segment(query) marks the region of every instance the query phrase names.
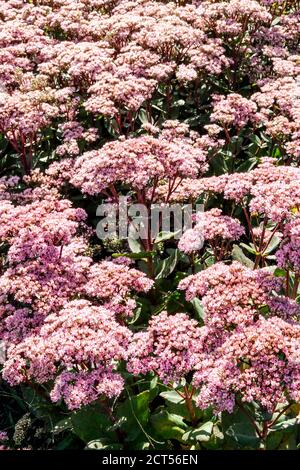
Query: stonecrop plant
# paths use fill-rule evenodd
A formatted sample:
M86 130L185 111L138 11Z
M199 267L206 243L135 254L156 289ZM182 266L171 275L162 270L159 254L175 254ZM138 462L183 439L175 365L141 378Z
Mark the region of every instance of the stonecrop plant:
M0 0L0 449L216 450L223 449L300 449L300 0ZM110 231L109 216L118 226L124 202L129 223L124 237L122 226ZM167 209L177 209L166 230ZM153 207L159 213L153 230ZM107 235L100 237L99 225ZM182 229L178 230L178 213Z

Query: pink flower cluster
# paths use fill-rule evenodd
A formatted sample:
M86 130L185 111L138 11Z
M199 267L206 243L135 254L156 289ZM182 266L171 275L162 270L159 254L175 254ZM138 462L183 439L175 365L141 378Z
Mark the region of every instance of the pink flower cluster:
M98 264L94 263L88 271L86 283L83 288L84 294L90 298L103 301L105 306L116 313L125 316L132 316L136 305L130 294L133 292L141 293L142 292L148 292L152 287L154 282L150 279L142 272L133 268L128 267L124 263L120 264L109 261L103 261Z
M114 126L120 134L129 126L134 128L138 110L153 98L161 86L171 86L171 80L176 76L178 84L194 82L208 72L217 76L230 65L221 38L213 38L206 32L201 9L191 5L177 6L172 3L140 0L134 3L129 0L97 2L86 0L76 2L76 6L69 0L49 2L45 0L38 4L25 2L1 1L1 28L0 45L3 52L0 63L0 82L3 87L0 94L0 129L19 155L26 173L31 169L34 153L41 142L41 133L51 124L61 142L57 147L57 155L78 155L82 149L97 139L98 129L94 127L88 128L80 122L79 115L82 108L96 117L100 115L114 119Z
M114 318L114 314L104 307L96 306L85 300L75 300L66 304L64 308L57 314L50 314L46 319L39 333L28 337L21 343L10 348L8 352L8 357L3 370L3 377L12 385L33 380L42 383L55 379L54 389L51 396L54 401L64 398L71 409L77 408L94 400L103 393L112 396L118 395L122 388L122 380L120 376L112 372L118 361L126 359L131 333L128 328L119 324Z
M13 95L8 92L1 91L0 96L0 131L12 145L14 149L21 157L22 164L26 172L31 168L34 150L34 145L40 137L40 131L51 123L58 113L58 109L53 103L54 99L52 90L33 90L26 86L25 90L15 91Z
M192 370L195 362L197 350L200 345L201 331L197 325L197 321L190 319L187 314L179 313L172 315L168 315L166 311L150 319L148 328L144 331L135 334L131 342L129 352L130 356L127 365L129 372L136 374L144 374L150 371L154 371L164 383L175 382L183 377Z
M297 210L300 205L300 194L299 190L300 172L299 168L294 166L276 166L276 159L265 157L256 168L248 172L243 173L241 172L205 178L201 178L194 181L187 179L182 181L180 186L174 192L172 196L172 201L185 201L190 199L195 200L202 194L207 193L220 193L224 195L225 199L231 200L244 206L249 205L250 213L254 215L265 216L271 221L278 223L291 218L294 210Z
M196 224L193 228L186 231L181 238L178 244L179 249L186 253L190 253L194 251L198 251L201 247L201 241L208 240L211 245L217 250L218 245L220 244L220 240L227 240L231 241L239 239L244 233L244 229L238 220L231 217L222 215L222 211L216 208L205 212L198 212L196 219Z
M225 97L221 95L214 95L214 102L213 111L210 117L212 122L216 122L226 128L236 127L238 130L245 126L249 121L254 124L258 123L257 111L257 107L254 102L245 98L238 94L233 93Z
M181 178L186 177L195 178L207 169L206 156L206 149L204 149L203 140L196 132L189 132L188 127L175 122L166 122L159 137L154 137L149 135L106 143L100 150L88 152L76 160L73 176L70 181L84 192L92 195L103 192L118 183L127 184L136 191L140 191L150 186L154 190L150 193L155 193L156 186L165 180L169 180L169 193L179 184Z
M200 296L205 314L205 323L211 327L231 330L241 325L252 323L260 314L260 308L266 305L269 305L273 297L272 291L279 293L282 283L281 278L275 278L270 272L263 270L252 270L244 266L238 262L234 262L229 265L220 262L194 275L189 276L180 281L178 289L186 291L186 299L190 300Z
M68 298L78 292L81 285L86 282L85 273L93 260L83 254L87 248L87 241L84 236L78 237L78 233L86 216L85 212L81 209L73 209L70 201L61 199L51 194L42 200L37 191L27 194L25 189L23 204L15 206L11 201L5 200L2 207L2 217L6 224L2 226L1 238L10 244L7 256L8 265L6 270L0 278L0 294L3 299L11 298L16 302L27 305L38 311L39 316L61 307ZM25 204L28 195L29 203Z
M5 268L0 276L0 295L1 301L0 314L1 320L0 337L8 343L18 343L34 332L38 332L48 314L59 312L65 303L75 297L91 298L97 303L106 304L113 312L126 316L132 316L136 305L131 293L146 292L152 287L153 283L144 273L122 264L106 261L94 263L89 253L89 238L92 233L85 224L86 212L79 208L75 209L69 200L60 198L56 190L37 187L33 190L26 188L23 192L15 191L14 183L19 184L17 180L3 180L3 189L0 207L2 222L0 232L1 239L8 244Z
M266 128L266 132L271 135L273 139L288 154L298 159L300 155L300 108L299 85L300 70L299 63L299 55L291 56L286 60L278 59L273 59L275 72L280 76L268 80L263 83L260 92L256 93L252 96L252 100L257 103L260 109L260 114L262 122Z
M4 442L8 440L8 436L6 432L4 431L0 431L0 442Z
M248 123L257 123L262 113L256 113L256 103L279 99L281 112L273 111L274 116L268 116L262 108L263 121L270 133L282 132L287 138L286 147L288 152L298 156L299 141L297 79L299 72L294 44L297 39L297 15L292 11L281 16L279 25L272 23L273 15L272 6L265 2L233 0L226 2L179 2L112 0L107 1L81 0L75 4L68 0L50 2L43 0L37 4L25 2L1 1L1 28L0 45L3 52L0 62L1 97L0 129L20 156L24 169L29 173L34 154L41 143L42 134L49 124L60 141L56 150L58 155L78 155L98 138L98 126L87 126L82 117L82 108L97 122L99 116L109 118L116 133L123 135L136 128L140 109L147 109L148 120L151 124L152 101L162 90L167 104L172 90L191 87L198 89L199 81L208 83L207 76L216 77L223 73L228 77L232 88L236 87L236 68L243 77L252 76L254 82L262 78L262 91L252 100L233 92L226 97L220 95L211 118L227 126L243 127ZM265 83L271 72L278 75ZM279 81L287 80L287 89ZM237 36L240 40L239 46L235 46Z
M62 372L55 381L55 384L50 394L51 399L53 402L57 402L63 399L70 410L74 410L91 403L103 396L110 398L118 397L124 388L124 381L120 374L110 371L108 367L104 366L91 371L84 371L76 373L72 372Z
M285 225L283 233L283 239L279 249L276 254L277 262L279 266L289 270L289 269L293 271L299 275L300 273L300 219L298 215L289 222Z
M242 402L251 402L255 401L272 413L278 404L285 404L287 397L292 400L299 401L300 372L299 353L300 327L298 323L288 323L278 318L265 319L261 318L258 322L232 334L215 352L204 356L200 356L194 377L194 385L200 388L200 392L196 399L199 408L206 408L212 404L217 411L227 411L232 412L236 402L236 396L240 394Z

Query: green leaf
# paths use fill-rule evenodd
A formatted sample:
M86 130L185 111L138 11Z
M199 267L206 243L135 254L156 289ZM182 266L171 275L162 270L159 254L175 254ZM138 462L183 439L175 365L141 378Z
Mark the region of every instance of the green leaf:
M246 172L252 170L255 166L257 164L258 160L256 157L251 157L253 158L249 158L245 161L237 168L237 172Z
M271 26L275 26L280 23L282 19L281 16L278 16L274 18L271 24Z
M234 244L233 247L232 254L232 258L237 261L238 261L245 266L252 269L254 266L254 262L245 256L245 255L242 250L239 246Z
M55 433L53 434L58 434L64 431L69 429L73 429L73 426L71 417L69 417L62 420L55 424L53 432Z
M161 391L160 396L163 398L168 401L172 403L178 404L179 403L185 403L184 399L174 390L170 391L162 392Z
M280 432L272 432L268 434L266 441L266 449L269 450L276 450L280 444L283 438L283 433L279 431Z
M129 396L127 400L120 405L117 409L116 413L117 417L121 418L125 418L121 426L122 431L124 431L126 435L126 440L131 441L137 439L140 434L144 432L149 420L150 412L149 408L150 396L150 391L146 390L135 396Z
M140 120L143 124L149 122L148 115L145 109L141 108L138 114L138 116Z
M170 414L174 414L183 418L188 421L191 419L190 414L187 408L185 400L174 390L171 390L160 393L160 396L165 399L167 410ZM195 408L195 415L198 420L203 416L203 411L196 407ZM184 385L180 386L180 389Z
M140 438L135 441L131 443L130 444L130 450L148 450L150 447L150 442L145 440L145 439Z
M286 275L286 270L281 268L276 267L273 274L274 274L275 277L285 277Z
M205 259L205 263L207 267L208 267L212 266L215 262L215 257L213 256L209 256L209 257Z
M114 258L122 257L126 257L132 259L138 259L142 260L153 257L156 254L153 252L142 252L138 253L115 253L111 256Z
M176 266L180 256L180 253L178 249L173 249L170 256L159 263L158 264L156 268L156 279L163 279L169 276L174 270Z
M195 298L190 301L190 302L194 308L200 320L205 321L205 315L203 307L201 301L197 298Z
M127 241L130 249L133 253L139 253L143 251L143 247L141 241L133 236L133 232L135 232L134 228L130 225L129 230L128 237Z
M173 102L173 107L180 107L185 106L185 100L181 99L179 99Z
M286 275L286 271L283 269L279 268L278 269L276 265L269 265L271 266L266 266L265 265L264 270L272 274L276 277L285 277Z
M214 424L212 424L214 423L210 421L203 424L198 428L190 430L183 435L182 439L189 442L192 441L192 442L196 441L201 442L207 442L210 440L212 433Z
M268 305L261 305L263 306L259 307L259 310L260 314L265 315L267 315L270 311L270 309Z
M98 440L94 440L89 442L86 447L86 449L91 450L122 450L123 447L122 444L118 443L113 443L108 440L104 439L100 440L99 438Z
M70 434L68 434L65 438L60 441L54 448L54 450L67 450L74 449L74 441L76 441L76 437L74 435Z
M297 417L295 418L294 418L282 421L277 423L269 429L269 432L280 431L284 432L288 432L295 428L296 425L299 424L299 418Z
M186 405L186 403L184 402L177 403L177 404L170 401L166 401L166 411L167 411L171 414L173 414L182 417L186 422L190 422L191 421L191 417ZM196 407L194 407L196 420L200 420L203 416L203 411Z
M281 442L279 447L278 450L297 450L297 442L296 437L297 437L296 433L287 433L289 434L285 434L282 442Z
M173 232L163 231L159 233L155 239L154 243L159 243L165 241L166 241L173 238L180 233L180 230Z
M158 380L158 376L154 376L154 378L150 381L149 388L149 400L151 401L158 395L159 391Z
M260 440L257 436L253 425L250 421L248 417L242 410L236 409L233 413L223 412L222 415L222 425L224 434L229 444L235 448L242 449L255 449L259 448Z
M54 406L51 402L31 388L27 386L21 386L24 401L30 409L33 414L38 418L43 419L48 424L51 429L53 429L53 423L59 422L61 420L62 416L59 408ZM44 393L46 390L44 387Z
M257 252L255 249L253 244L249 245L248 245L244 243L240 243L240 246L246 249L249 253L254 254L255 254L256 256Z
M119 130L115 119L111 120L112 119L105 119L104 122L105 127L109 133L112 137L117 138L119 135Z
M85 407L76 412L73 413L71 417L73 429L74 433L82 440L87 443L93 440L98 439L102 437L108 437L112 438L116 435L108 429L113 425L111 421L105 413L103 409L98 405L90 405L92 406Z
M161 410L160 412L155 414L151 416L151 423L156 433L160 438L167 439L175 439L181 441L184 434L187 428L187 426L184 421L182 416L177 415L169 413L165 410Z
M274 235L270 243L267 248L264 252L264 256L266 256L272 252L275 248L277 248L281 241L281 239L279 237L275 236Z
M143 251L142 249L142 245L139 240L133 239L134 238L129 238L127 239L130 250L134 253L139 253Z

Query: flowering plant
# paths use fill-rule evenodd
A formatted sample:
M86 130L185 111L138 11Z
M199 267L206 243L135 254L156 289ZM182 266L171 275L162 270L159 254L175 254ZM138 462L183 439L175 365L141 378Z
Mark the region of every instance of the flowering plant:
M299 42L300 6L298 0L172 0L0 0L0 444L0 449L295 449L299 447L300 363L300 63ZM124 199L128 223L125 237L120 226ZM171 208L173 213L166 230L167 211ZM159 212L153 224L153 208ZM114 220L114 229L110 231L110 217Z

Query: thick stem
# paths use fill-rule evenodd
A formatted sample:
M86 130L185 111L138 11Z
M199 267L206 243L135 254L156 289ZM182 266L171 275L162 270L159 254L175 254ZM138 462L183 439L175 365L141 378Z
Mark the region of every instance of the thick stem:
M190 255L191 265L192 274L195 274L195 254L193 251Z
M152 257L149 257L148 260L148 276L152 279L154 279L154 266Z
M188 389L188 386L185 386L184 389L184 397L187 409L189 413L191 420L192 424L195 425L197 421L196 413L195 410L192 399L193 395L193 391L192 389L191 394Z
M294 283L291 297L294 301L296 299L299 283L300 280L299 275L298 275L295 273Z
M263 251L263 247L265 234L266 230L267 222L267 217L264 218L262 233L261 234L260 241L259 245L258 252L255 259L254 269L257 269L259 266L260 261L262 257Z
M257 249L257 247L253 231L251 223L249 216L245 207L243 205L243 210L247 223L249 232L251 236L253 245L254 245L256 251Z
M286 273L286 277L285 281L286 279L285 293L288 298L289 296L289 276L290 278L289 274L289 270L287 270Z
M288 404L287 406L283 408L283 409L273 421L269 424L269 428L270 428L276 424L281 416L292 406L292 404Z

